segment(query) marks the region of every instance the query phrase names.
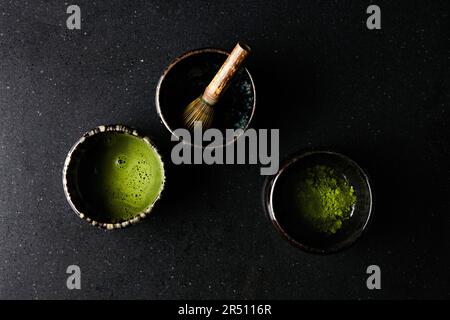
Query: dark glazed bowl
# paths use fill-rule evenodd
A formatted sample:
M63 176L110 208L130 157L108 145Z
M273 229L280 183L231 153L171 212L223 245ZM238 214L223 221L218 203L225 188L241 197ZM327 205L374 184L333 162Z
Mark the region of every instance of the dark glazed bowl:
M63 185L66 198L74 212L82 219L95 226L109 230L123 228L137 223L150 214L154 205L159 199L164 188L165 181L164 166L161 158L156 148L150 138L140 135L136 130L120 125L108 125L106 126L99 126L87 132L73 145L68 154L65 161L63 171ZM133 214L132 218L126 219L120 219L120 221L112 221L111 217L106 214L102 206L96 205L98 199L89 194L91 187L86 188L86 183L81 183L86 180L86 174L81 173L89 161L89 156L93 151L102 154L102 149L95 148L95 142L101 139L108 140L104 135L110 133L116 133L133 136L137 138L154 151L155 157L161 166L160 169L161 179L158 192L156 198L151 202L145 203L145 208ZM91 172L88 176L92 176Z
M178 137L174 130L184 127L182 116L184 110L189 103L200 96L228 56L227 51L211 48L207 48L187 52L172 62L162 75L157 86L155 101L158 115L165 126L172 134ZM241 68L234 77L229 87L217 105L214 106L215 112L212 127L220 130L224 136L226 129L241 129L246 130L249 126L254 114L256 103L256 94L254 82L247 68ZM234 141L239 137L235 137L232 141L224 141L224 145Z
M267 215L275 227L285 239L295 246L307 252L322 254L327 254L340 251L350 246L360 237L368 225L373 212L373 201L372 192L367 175L358 164L346 156L335 152L327 151L309 151L292 156L281 168L277 174L267 179L264 187L263 196L264 207ZM317 232L310 229L303 223L294 207L295 195L293 191L298 180L297 175L301 170L316 165L325 165L333 169L348 180L355 190L357 200L351 217L343 222L342 227L334 234L326 234Z

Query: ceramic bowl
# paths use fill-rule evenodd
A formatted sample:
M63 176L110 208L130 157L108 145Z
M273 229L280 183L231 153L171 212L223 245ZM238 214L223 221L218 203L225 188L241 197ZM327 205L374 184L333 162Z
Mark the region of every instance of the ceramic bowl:
M179 138L174 130L184 127L182 115L188 104L200 96L228 56L226 51L213 48L207 48L190 51L175 59L162 74L157 86L155 100L157 112L162 122L169 132ZM256 104L256 93L254 81L249 71L245 68L241 68L236 74L227 90L222 97L218 104L214 106L215 112L212 127L221 130L224 136L226 129L241 129L245 131L249 126L254 115ZM223 145L234 142L239 136L229 140L224 139Z
M97 127L87 132L76 142L67 155L63 170L63 185L66 198L74 212L80 217L94 226L111 230L125 227L137 223L151 213L153 207L159 198L164 188L165 179L164 168L161 158L154 144L149 138L139 134L136 130L120 125L108 125ZM131 147L130 143L122 143L118 146L111 137L111 133L130 136L140 140L136 140L140 147L139 161L152 161L160 166L152 176L139 170L138 160L131 159L137 151ZM103 180L113 176L114 170L130 170L126 172L124 181L122 185L115 185L107 192L103 192L99 186L104 186ZM104 155L111 151L112 156L104 161L97 160ZM109 201L121 207L115 211L108 206ZM128 176L139 177L132 181ZM116 159L115 153L119 154ZM125 212L117 212L121 210Z
M284 163L278 173L266 180L263 195L264 208L269 218L279 233L293 245L305 251L314 253L325 254L336 252L345 249L355 242L365 231L373 214L373 198L368 176L358 164L345 155L330 151L308 151L295 154ZM296 210L295 188L298 181L297 174L302 170L317 165L323 165L333 169L337 173L346 179L355 190L356 202L350 218L344 221L340 229L335 234L327 234L315 231L307 227Z

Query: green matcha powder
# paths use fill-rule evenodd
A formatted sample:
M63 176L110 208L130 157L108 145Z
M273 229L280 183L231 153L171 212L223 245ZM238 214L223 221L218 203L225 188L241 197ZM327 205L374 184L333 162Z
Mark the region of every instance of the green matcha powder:
M344 221L349 218L356 202L356 197L354 189L345 178L337 174L333 169L323 165L316 165L305 170L297 190L298 206L304 220L313 230L324 233L333 234L337 232L341 227Z

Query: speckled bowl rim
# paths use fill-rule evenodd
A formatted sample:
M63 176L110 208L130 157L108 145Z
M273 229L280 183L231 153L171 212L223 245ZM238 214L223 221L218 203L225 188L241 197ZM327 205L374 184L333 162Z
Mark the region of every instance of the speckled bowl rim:
M159 80L156 89L155 99L155 103L158 115L161 121L169 132L180 141L180 137L173 132L177 129L172 129L167 122L162 113L160 102L159 100L161 87L167 75L175 66L177 64L183 60L192 56L195 55L207 53L219 53L227 56L230 54L226 50L217 48L201 48L199 49L191 50L174 59L164 71ZM215 146L214 148L227 146L236 142L238 138L242 136L244 132L248 129L251 123L255 113L257 97L255 84L253 78L251 74L247 68L243 67L247 74L249 78L252 85L253 101L252 111L249 119L245 127L241 129L244 131L239 135L234 137L234 139L229 141L226 143L219 146ZM183 139L183 143L196 147L201 147Z
M265 212L279 234L293 246L307 252L322 255L337 253L352 246L366 231L373 218L374 200L374 196L369 177L364 169L349 157L341 153L328 150L305 150L296 153L288 157L283 164L278 172L273 176L268 177L264 183L262 199ZM291 165L301 159L316 154L329 154L340 157L354 166L361 174L367 186L370 202L366 220L363 226L345 243L332 249L321 249L305 245L292 237L283 227L278 221L273 206L273 196L276 183L279 178L286 169Z
M137 130L129 128L123 125L102 125L88 131L73 145L68 154L64 164L62 177L65 196L73 211L82 219L94 226L105 229L110 230L123 228L137 223L148 216L151 212L155 204L160 198L165 186L165 179L166 181L164 165L160 154L152 141L149 137L140 134ZM73 202L68 185L68 169L71 163L73 153L89 138L103 132L118 132L128 134L137 137L147 143L154 151L158 157L161 164L162 172L162 181L159 193L155 200L143 211L131 219L116 223L112 223L100 222L90 218L87 214L80 211Z

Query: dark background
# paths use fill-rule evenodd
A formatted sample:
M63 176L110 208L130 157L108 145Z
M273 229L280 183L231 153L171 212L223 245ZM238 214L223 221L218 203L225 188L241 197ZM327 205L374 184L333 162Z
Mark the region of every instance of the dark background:
M80 1L73 2L82 9L82 30L67 30L65 1L1 1L0 6L0 299L91 298L143 298L147 299L196 298L326 299L341 298L450 298L450 248L449 127L449 1L375 1L382 11L382 30L366 29L366 9L373 1ZM254 51L248 63L257 85L257 113L253 126L259 128L280 128L281 159L302 148L325 146L345 153L365 167L372 178L376 197L375 218L368 233L349 250L330 256L318 256L300 252L282 239L264 216L260 197L263 180L258 166L175 166L170 163L171 138L157 117L153 98L159 76L172 59L190 49L213 46L231 49L237 40L246 40ZM114 123L130 125L153 137L166 160L167 187L152 216L139 225L110 233L90 226L73 214L63 194L60 171L69 148L84 132L100 124ZM373 263L382 267L382 290L369 291L366 287L366 268ZM82 271L82 289L70 291L65 287L67 265L78 264Z

